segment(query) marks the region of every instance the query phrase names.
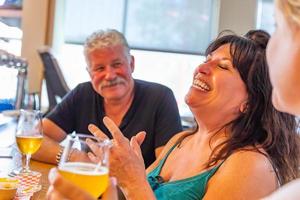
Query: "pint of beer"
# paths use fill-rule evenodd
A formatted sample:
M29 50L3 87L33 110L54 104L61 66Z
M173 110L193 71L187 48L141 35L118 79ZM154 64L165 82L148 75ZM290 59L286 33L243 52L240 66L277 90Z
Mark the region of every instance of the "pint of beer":
M108 165L108 152L110 145L109 141L98 141L95 137L78 134L77 135L69 138L67 144L65 148L58 168L61 175L78 186L82 189L90 193L93 197L98 198L106 189L108 185L108 181L109 177L108 174L109 170ZM88 147L86 143L87 138L92 139L99 148L97 152L98 154L101 153L101 155L97 155L98 159L96 163L92 162L93 161L87 159L87 155L83 160L82 154L86 154L91 151ZM69 160L70 156L70 153L74 152L75 148L77 152L80 151L81 156L76 160Z

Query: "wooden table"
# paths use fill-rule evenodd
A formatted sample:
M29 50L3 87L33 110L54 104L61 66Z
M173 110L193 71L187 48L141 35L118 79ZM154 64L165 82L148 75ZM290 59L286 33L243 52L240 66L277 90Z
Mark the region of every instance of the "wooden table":
M15 170L15 164L11 155L10 156L11 146L15 140L14 138L15 132L16 123L13 119L10 123L3 125L0 126L0 174L7 174L13 170L14 168ZM37 200L41 200L46 199L46 194L49 186L48 177L48 173L50 169L54 167L54 165L52 165L44 163L37 161L31 160L30 165L30 169L40 172L42 174L41 181L42 188L39 192L35 193L33 197L30 199Z
M34 196L30 199L37 200L41 200L46 199L46 194L49 186L48 177L48 173L50 169L54 167L54 165L52 165L36 161L32 160L30 163L30 167L32 170L40 172L42 175L40 182L42 186L42 188L40 191L35 193ZM0 169L2 174L9 173L14 167L12 166L14 166L12 158L0 158Z

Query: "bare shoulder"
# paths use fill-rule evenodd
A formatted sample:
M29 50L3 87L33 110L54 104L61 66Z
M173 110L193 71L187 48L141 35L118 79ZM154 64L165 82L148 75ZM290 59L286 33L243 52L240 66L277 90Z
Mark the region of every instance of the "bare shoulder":
M249 172L254 171L252 172L269 171L273 171L273 168L271 163L266 153L262 150L259 152L254 150L248 149L244 149L238 151L234 153L224 162L223 169L230 170L235 170L240 169L237 171L244 171L244 170ZM243 168L239 167L243 166Z
M216 173L210 180L207 187L207 192L204 199L226 199L226 195L230 199L256 199L261 198L269 194L274 191L277 187L277 178L271 163L267 156L260 152L249 149L243 149L245 150L240 150L234 153L226 159L222 165Z
M189 133L187 131L183 131L173 136L167 143L163 148L163 149L155 161L148 167L146 171L148 172L146 173L148 173L154 169L158 164L162 158L166 155L170 148L172 148L172 146L176 144L176 143L179 139L180 138Z

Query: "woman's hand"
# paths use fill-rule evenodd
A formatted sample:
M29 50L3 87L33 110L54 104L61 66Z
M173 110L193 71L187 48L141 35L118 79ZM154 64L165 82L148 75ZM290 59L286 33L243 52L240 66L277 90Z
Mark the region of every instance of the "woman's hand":
M143 159L142 154L140 149L140 145L143 141L145 137L145 132L139 132L136 136L132 137L130 141L125 137L123 135L119 129L109 117L104 117L103 121L106 126L111 133L113 137L112 143L114 143L110 149L110 175L114 176L118 179L118 183L121 187L130 185L134 182L139 182L140 179L144 181L146 178L145 168ZM106 135L97 127L91 124L88 128L91 133L97 137L101 139L108 139ZM88 140L88 144L92 150L95 155L89 154L91 160L97 160L97 152L99 152L96 144Z
M60 200L64 199L73 200L94 200L94 198L88 194L88 193L61 176L58 172L56 168L52 168L49 173L48 179L49 177L50 186L47 193L47 199L50 200ZM110 182L110 183L107 189L103 195L102 200L117 200L116 180L112 178L111 177Z
M130 142L122 133L112 120L107 117L104 117L103 121L105 125L111 133L113 137L112 141L113 145L110 149L110 175L116 177L118 181L118 183L127 199L135 200L136 199L155 199L154 194L146 178L145 168L140 146L145 138L146 134L144 131L140 132L135 136L131 137ZM88 128L91 133L100 139L109 139L97 126L91 124ZM92 150L94 154L89 154L91 160L97 159L97 153L98 149L96 144L88 140L88 144Z

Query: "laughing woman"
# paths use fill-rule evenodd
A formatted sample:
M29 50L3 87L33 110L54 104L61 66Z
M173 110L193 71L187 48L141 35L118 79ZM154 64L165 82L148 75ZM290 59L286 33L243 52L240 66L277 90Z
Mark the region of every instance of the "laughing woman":
M144 199L173 200L194 200L258 199L267 195L276 190L280 185L298 177L298 157L299 149L295 118L288 114L276 111L272 105L271 98L271 85L268 74L265 51L269 35L261 31L251 31L244 37L233 35L222 36L211 43L206 52L206 61L196 68L193 78L193 83L185 99L193 114L198 125L195 130L179 133L170 140L156 161L145 171L144 164L139 146L145 136L143 132L139 133L130 140L124 137L118 128L109 118L105 117L103 121L113 136L113 146L110 152L110 175L115 176L127 199L136 200ZM66 182L61 177L57 176L52 183L52 187L60 196L76 192L75 187L71 190L61 190L60 184L54 184L59 181ZM93 134L102 139L106 137L95 125L89 125L89 129ZM92 150L98 152L95 144L89 143ZM97 159L97 155L90 154L90 159Z
M271 85L268 74L265 51L269 35L262 31L251 31L244 37L233 35L222 36L211 43L206 52L206 61L196 68L193 78L193 83L185 99L196 120L198 127L192 132L181 132L171 139L159 157L147 170L147 175L143 170L142 158L139 153L138 142L141 134L129 142L109 118L104 118L104 122L114 137L114 145L111 151L111 175L116 176L119 184L128 199L157 199L162 200L173 199L257 199L265 196L277 189L279 185L296 178L298 171L298 147L295 120L293 116L275 110L271 101ZM89 130L99 137L105 137L97 127L90 125Z

